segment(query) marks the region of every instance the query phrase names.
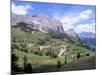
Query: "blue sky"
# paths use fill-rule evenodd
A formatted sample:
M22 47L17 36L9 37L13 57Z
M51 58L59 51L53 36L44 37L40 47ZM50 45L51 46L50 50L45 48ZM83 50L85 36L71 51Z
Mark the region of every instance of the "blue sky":
M86 32L90 33L88 32L95 34L95 12L96 14L95 10L95 6L85 5L79 5L67 4L63 4L47 3L31 2L14 1L12 3L12 12L16 14L25 15L29 15L40 14L38 13L48 15L49 17L57 19L61 21L65 31L66 31L70 28L73 28L77 33L82 35L81 33L83 33L83 36L85 36L84 33L85 32L86 34ZM92 36L91 34L90 36Z

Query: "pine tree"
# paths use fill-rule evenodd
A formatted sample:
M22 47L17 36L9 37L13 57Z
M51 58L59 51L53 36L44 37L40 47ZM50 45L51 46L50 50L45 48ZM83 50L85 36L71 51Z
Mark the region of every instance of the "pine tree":
M61 62L59 61L57 61L57 67L58 69L61 68Z
M80 57L80 53L77 54L77 59L81 58Z
M32 73L32 67L31 63L28 63L26 67L26 72L28 73Z
M26 72L27 61L28 61L26 56L23 57L24 63L24 72Z
M67 59L66 61L67 56L65 54L65 64L67 63Z

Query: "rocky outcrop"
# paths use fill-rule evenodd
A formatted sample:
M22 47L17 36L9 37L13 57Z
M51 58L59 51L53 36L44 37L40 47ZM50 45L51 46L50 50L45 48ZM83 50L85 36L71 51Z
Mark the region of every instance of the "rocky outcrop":
M66 33L67 35L72 37L79 38L78 34L76 33L74 29L70 28L71 29L68 29Z

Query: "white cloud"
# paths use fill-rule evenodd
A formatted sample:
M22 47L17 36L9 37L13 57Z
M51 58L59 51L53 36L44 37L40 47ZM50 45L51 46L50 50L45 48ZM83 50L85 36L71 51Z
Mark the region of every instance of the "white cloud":
M15 5L13 2L12 5L12 13L23 15L27 15L29 10L34 8L31 7L33 6L27 5L29 4L25 5Z
M92 14L92 10L88 9L83 11L78 15L76 16L69 16L71 15L67 16L65 15L60 19L63 24L64 29L66 32L69 28L73 28L77 33L86 32L91 32L95 33L95 24L96 23L92 22L88 24L88 22L85 24L81 24L81 22L85 21L89 21L89 19L90 19ZM77 24L79 25L76 25Z
M95 23L92 23L88 24L82 24L78 25L75 27L75 31L78 33L86 32L90 32L95 34Z
M76 18L83 19L89 19L92 13L92 10L88 10L90 9L84 11Z
M77 16L70 17L65 15L64 14L64 18L63 16L61 20L62 22L62 23L66 24L64 23L71 25L79 22L84 20L88 20L91 16L92 12L93 11L88 9L82 12Z

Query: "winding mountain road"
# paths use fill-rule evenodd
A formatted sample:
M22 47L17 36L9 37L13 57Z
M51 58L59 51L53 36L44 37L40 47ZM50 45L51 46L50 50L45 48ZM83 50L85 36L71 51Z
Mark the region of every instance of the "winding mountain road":
M58 55L60 58L67 49L63 48L61 48L59 53Z

